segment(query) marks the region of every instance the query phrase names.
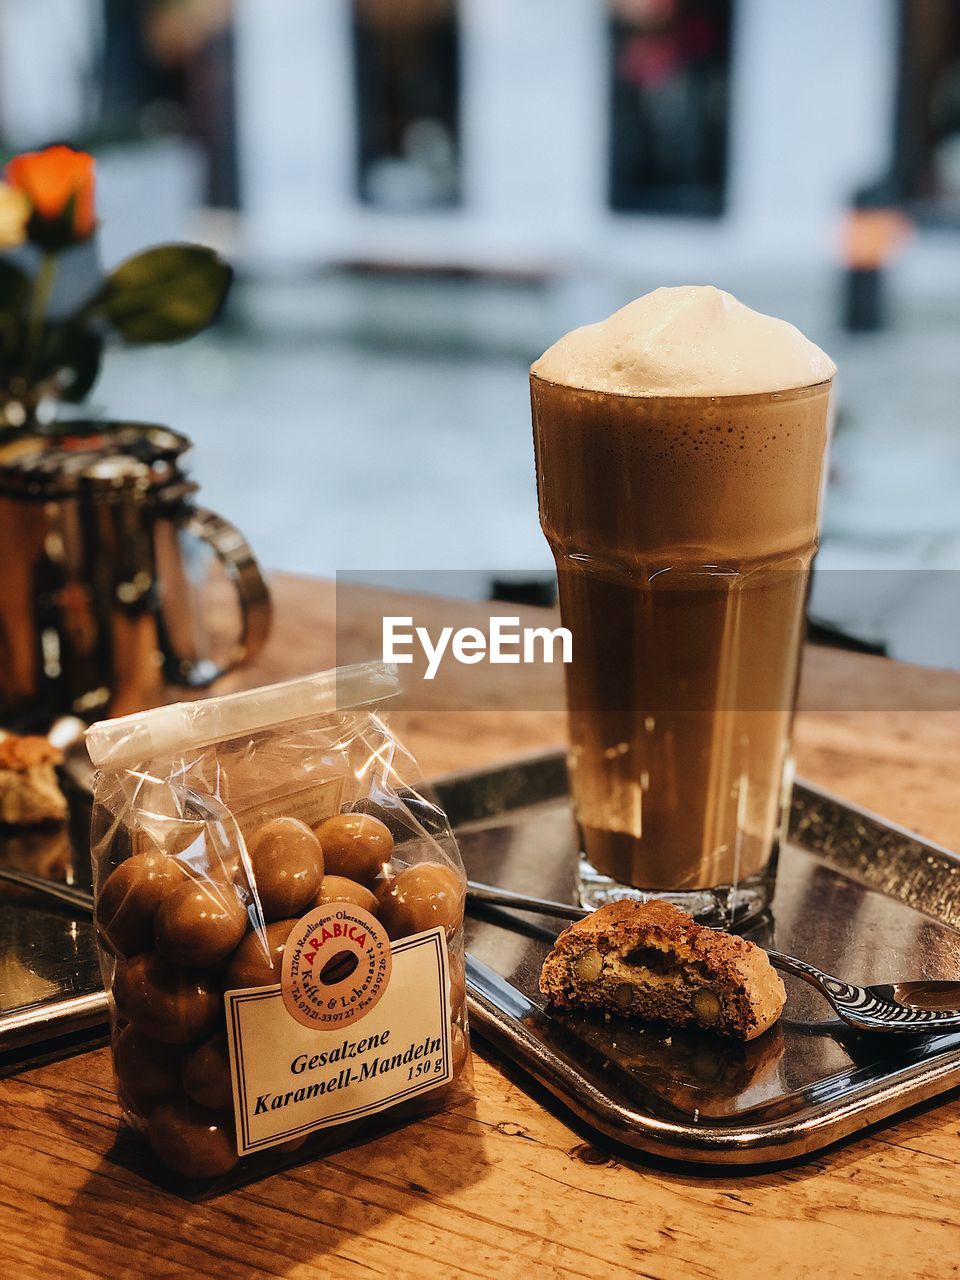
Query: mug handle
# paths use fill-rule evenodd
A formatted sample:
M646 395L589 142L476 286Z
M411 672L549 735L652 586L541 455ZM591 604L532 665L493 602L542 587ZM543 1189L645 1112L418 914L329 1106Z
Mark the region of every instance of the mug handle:
M204 687L242 663L251 659L262 649L270 630L272 611L270 593L250 545L237 527L209 509L191 504L183 506L173 521L177 534L186 533L208 544L216 555L236 592L241 616L241 630L228 661L219 667L208 658L187 658L168 652L168 676L175 681L196 688Z

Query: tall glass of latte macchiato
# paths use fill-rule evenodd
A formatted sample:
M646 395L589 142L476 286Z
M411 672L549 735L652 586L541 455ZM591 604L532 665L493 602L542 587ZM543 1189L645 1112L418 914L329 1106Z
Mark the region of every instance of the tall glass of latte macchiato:
M581 842L580 897L587 907L627 895L664 897L700 917L743 918L765 908L771 896L779 835L792 776L790 741L810 565L816 549L833 362L792 326L750 310L716 288L657 289L599 324L573 331L548 350L530 372L541 525L556 559L563 624L573 632L573 658L566 671L570 735L570 783Z

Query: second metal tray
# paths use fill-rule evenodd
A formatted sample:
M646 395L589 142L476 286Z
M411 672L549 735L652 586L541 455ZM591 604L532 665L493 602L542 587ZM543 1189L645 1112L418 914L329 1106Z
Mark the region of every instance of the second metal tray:
M788 1001L782 1022L754 1042L742 1046L702 1032L680 1032L551 1011L537 990L541 963L564 923L490 909L466 925L472 1025L600 1134L650 1154L701 1164L769 1163L804 1156L960 1083L960 1034L908 1039L856 1035L808 987L787 978ZM795 787L788 843L782 851L772 918L748 934L855 982L960 977L960 858L806 785ZM577 854L562 757L549 756L491 771L442 780L435 789L457 829L469 876L525 893L570 902Z

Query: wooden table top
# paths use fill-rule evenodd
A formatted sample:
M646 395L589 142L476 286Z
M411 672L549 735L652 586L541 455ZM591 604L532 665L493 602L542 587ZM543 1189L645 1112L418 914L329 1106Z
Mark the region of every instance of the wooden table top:
M942 1277L960 1272L960 1099L957 1094L793 1166L770 1172L703 1173L626 1158L597 1147L556 1105L481 1043L475 1044L476 1100L368 1143L196 1205L159 1191L109 1158L119 1116L106 1050L89 1052L0 1080L0 1274L13 1280L55 1276L406 1276L740 1276ZM796 730L799 772L811 780L954 848L960 848L956 779L960 762L960 706L956 677L832 651L808 650ZM392 721L429 777L557 746L563 741L563 713L496 708L450 712L401 710ZM277 624L257 663L221 683L223 690L320 669L334 662L333 587L329 584L279 575L274 581ZM893 676L913 694L885 700L879 693Z

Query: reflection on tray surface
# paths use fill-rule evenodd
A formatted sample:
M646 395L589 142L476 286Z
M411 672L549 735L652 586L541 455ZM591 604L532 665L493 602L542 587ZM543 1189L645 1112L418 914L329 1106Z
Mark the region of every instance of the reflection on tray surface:
M29 828L0 828L0 862L7 866L47 879L73 884L74 856L73 843L68 829L60 825Z
M5 1014L47 1002L52 1007L64 998L98 990L102 986L91 922L84 917L74 918L70 909L39 897L17 886L0 883L0 1013ZM89 846L89 802L83 795L69 792L70 814L67 824L49 824L33 827L0 827L0 862L23 872L89 889L91 885Z
M587 1046L626 1078L625 1086L637 1085L687 1115L726 1116L742 1111L746 1092L752 1089L754 1097L768 1095L777 1089L777 1066L784 1052L784 1036L778 1025L754 1041L741 1043L699 1030L672 1030L653 1025L637 1026L616 1018L608 1021L586 1014L549 1016L563 1027L569 1035Z

